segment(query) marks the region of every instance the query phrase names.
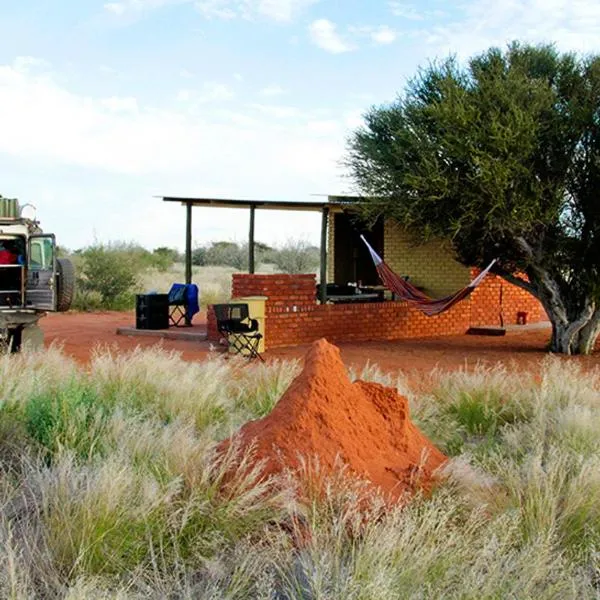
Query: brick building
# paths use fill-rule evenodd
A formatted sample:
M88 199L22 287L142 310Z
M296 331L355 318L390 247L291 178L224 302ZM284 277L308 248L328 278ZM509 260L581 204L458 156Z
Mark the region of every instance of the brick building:
M381 289L367 297L351 295L341 301L329 294L329 284L353 284L365 289L381 287L376 269L365 245L359 238L362 232L371 245L393 270L432 297L444 297L466 286L478 271L460 264L454 259L449 245L440 240L419 245L392 219L381 220L367 228L356 219L352 197L330 196L324 201L306 202L164 197L165 201L181 203L186 209L186 284L192 281L192 207L249 209L249 274L233 274L232 299L264 296L264 328L266 348L306 343L324 337L336 342L351 341L388 340L462 334L473 327L515 324L525 315L529 322L547 321L547 317L539 302L525 291L491 274L469 297L442 314L430 317L402 301L395 301L388 292L381 298ZM254 215L257 210L321 211L321 260L319 280L321 284L317 294L317 279L315 275L254 274ZM208 337L213 340L218 340L214 311L208 306Z
M381 219L368 228L362 227L353 214L347 211L335 210L330 212L328 222L328 253L327 278L330 283L360 282L365 285L375 285L379 283L378 276L366 247L360 239L361 232L378 253L397 274L409 277L411 283L420 288L431 297L444 297L467 285L471 279L471 269L454 260L450 244L444 241L433 241L423 244L418 242L393 219Z

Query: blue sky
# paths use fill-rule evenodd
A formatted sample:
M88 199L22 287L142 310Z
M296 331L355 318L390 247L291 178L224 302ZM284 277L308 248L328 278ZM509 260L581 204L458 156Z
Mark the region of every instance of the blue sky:
M76 249L95 240L135 240L147 246L183 246L183 209L159 202L155 194L305 200L313 193L340 193L351 189L339 164L349 132L361 124L361 115L372 105L393 100L421 64L453 53L463 59L492 45L503 45L514 39L535 42L554 42L562 49L590 52L600 51L600 2L596 0L476 0L408 2L394 0L38 0L0 1L0 193L34 204L45 229L54 231L62 244ZM290 238L318 241L319 224L313 215L269 212L257 215L257 240L278 244ZM245 239L249 217L244 211L197 209L193 233L197 243L217 239Z

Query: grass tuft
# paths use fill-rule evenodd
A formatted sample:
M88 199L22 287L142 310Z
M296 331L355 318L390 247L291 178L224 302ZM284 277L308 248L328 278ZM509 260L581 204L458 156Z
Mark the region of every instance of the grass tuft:
M267 415L298 371L298 362L248 365L245 361L212 359L201 363L185 363L178 354L156 349L119 354L111 349L98 349L88 369L77 366L54 347L47 352L0 356L0 598L252 598L285 599L334 598L391 600L397 598L598 598L600 575L600 374L563 360L548 359L537 373L513 373L500 367L450 373L435 372L415 389L404 375L392 376L371 365L352 376L393 386L409 398L414 421L452 458L439 472L440 484L430 497L416 496L404 507L388 508L342 467L330 478L320 472L318 457L306 457L304 483L299 496L297 482L285 475L275 481L263 479L249 452L243 455L233 446L224 457L215 452L219 442L246 421Z

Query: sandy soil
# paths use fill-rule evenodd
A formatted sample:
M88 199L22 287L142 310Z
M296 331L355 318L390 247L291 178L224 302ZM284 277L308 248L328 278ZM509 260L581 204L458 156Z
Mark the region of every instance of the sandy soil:
M386 372L404 371L416 375L429 372L436 367L446 371L464 367L471 367L479 362L489 365L501 363L513 369L536 369L539 362L548 355L544 348L548 342L549 330L509 331L505 337L471 336L451 336L440 338L417 339L388 342L339 343L345 365L360 368L368 363L376 364ZM102 313L79 313L51 314L41 320L40 324L45 333L46 344L57 343L63 346L65 352L83 363L87 363L93 349L99 345L117 348L122 351L133 350L136 346L149 347L159 344L166 349L180 351L185 360L202 360L210 351L210 343L164 340L149 338L120 336L116 334L116 327L132 325L135 321L133 313L106 312ZM268 351L265 355L267 359L303 357L308 346L297 346ZM561 359L579 361L589 368L600 366L600 351L589 357L561 357Z

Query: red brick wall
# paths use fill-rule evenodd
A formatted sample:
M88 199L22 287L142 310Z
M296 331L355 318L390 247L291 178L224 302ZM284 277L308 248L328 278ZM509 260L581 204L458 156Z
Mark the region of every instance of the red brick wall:
M216 316L214 311L212 305L207 306L207 339L211 341L218 341L220 337L217 329L217 325Z
M505 324L516 324L516 312L528 311L528 323L546 319L544 312L535 298L495 276L489 276L469 298L440 315L429 317L403 302L393 302L354 304L332 304L320 305L316 303L316 275L261 275L233 274L232 297L260 295L268 297L266 304L265 335L267 348L307 343L324 336L331 341L355 341L388 340L423 337L433 337L465 333L470 326L500 325L500 299L502 294L502 309ZM208 307L208 337L212 340L218 339L213 311Z
M316 278L314 274L284 275L286 274L266 275L233 274L232 287L232 298L236 298L248 296L268 296L267 306L279 306L299 304L314 304L316 300Z
M314 304L309 307L298 307L297 312L267 312L266 327L267 347L282 346L307 343L324 336L330 341L354 341L389 340L429 336L436 336L465 333L469 325L469 307L465 304L456 306L446 313L433 317L427 317L405 303L397 302L380 303L321 305Z
M471 312L471 326L496 325L512 325L517 324L517 312L526 312L528 323L538 322L547 320L546 314L538 300L522 288L510 284L500 277L495 275L488 275L482 283L470 296ZM476 277L477 271L473 269L472 275Z

